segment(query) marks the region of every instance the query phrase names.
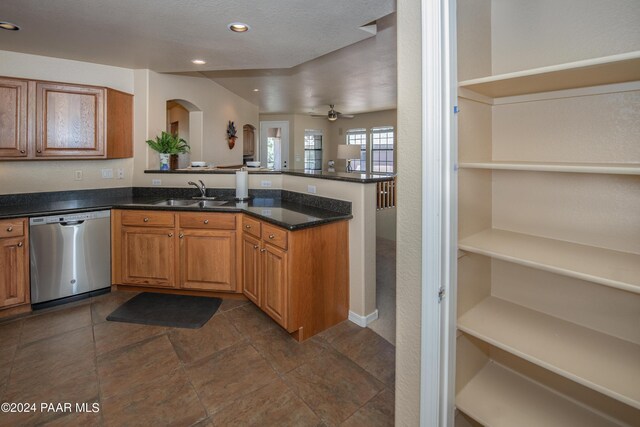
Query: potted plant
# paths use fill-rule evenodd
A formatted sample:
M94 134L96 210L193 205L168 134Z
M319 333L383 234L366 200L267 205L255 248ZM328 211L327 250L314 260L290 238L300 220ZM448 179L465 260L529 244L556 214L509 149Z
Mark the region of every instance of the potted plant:
M235 142L237 138L236 134L237 132L234 122L230 121L229 120L227 130L228 144L230 149L233 149Z
M190 149L190 147L185 140L176 135L171 134L163 131L162 133L153 140L147 140L146 142L150 148L159 153L160 161L160 170L170 170L177 169L178 159L178 154L187 153Z

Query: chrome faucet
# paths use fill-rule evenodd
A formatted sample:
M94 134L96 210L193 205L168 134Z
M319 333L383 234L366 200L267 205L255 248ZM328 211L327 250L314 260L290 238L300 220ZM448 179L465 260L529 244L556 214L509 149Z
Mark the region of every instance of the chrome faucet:
M201 197L204 198L206 197L206 187L203 181L201 180L199 180L199 184L192 181L189 181L188 183L189 185L193 185L197 187L201 193Z

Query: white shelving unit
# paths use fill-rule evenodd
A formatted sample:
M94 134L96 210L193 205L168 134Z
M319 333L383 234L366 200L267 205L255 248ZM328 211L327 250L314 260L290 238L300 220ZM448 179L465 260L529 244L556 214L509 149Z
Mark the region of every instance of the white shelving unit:
M522 265L576 278L640 294L640 255L534 236L497 229L490 229L470 236L460 241L458 245L459 249Z
M488 297L459 319L458 326L460 330L526 360L640 410L640 346L618 338L602 333L493 297Z
M459 81L458 174L459 249L457 294L458 312L456 408L468 417L485 426L595 426L640 425L640 336L627 326L640 323L640 113L640 50L625 53ZM461 2L458 7L471 9L458 14L459 44L458 53L470 56L461 61L463 74L509 65L512 56L501 56L497 63L492 55L505 55L505 49L524 63L513 43L500 43L496 51L492 51L496 38L508 33L519 37L513 22L533 22L517 7L478 2ZM546 32L545 22L531 23ZM497 25L493 19L509 20Z
M541 426L550 427L604 427L621 425L576 403L538 383L530 380L494 362L489 362L472 379L457 396L456 400L458 408L468 415L486 426L501 427L537 427Z
M640 79L640 51L627 53L532 69L475 79L459 82L459 87L464 88L489 97L496 98L570 89L592 86L636 81Z
M493 161L491 162L463 162L459 164L459 168L470 169L504 170L521 171L552 172L578 173L597 174L626 175L640 175L640 164L604 163L580 163L558 162L523 162Z

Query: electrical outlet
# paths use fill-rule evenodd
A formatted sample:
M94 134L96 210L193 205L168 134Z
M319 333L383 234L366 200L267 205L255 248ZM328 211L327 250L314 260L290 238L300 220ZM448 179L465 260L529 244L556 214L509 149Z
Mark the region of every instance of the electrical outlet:
M308 185L308 190L306 190L310 193L316 194L317 193L317 189L315 185Z
M272 182L269 180L262 180L261 183L261 187L263 187L268 188L272 186Z
M83 171L81 170L77 170L75 171L74 172L74 179L78 181L83 179Z
M122 168L118 168L117 171L117 179L123 179L124 177L124 170Z
M113 177L113 169L101 169L101 174L103 179L112 179Z
M155 186L160 186L161 184L161 179L152 179L152 185Z

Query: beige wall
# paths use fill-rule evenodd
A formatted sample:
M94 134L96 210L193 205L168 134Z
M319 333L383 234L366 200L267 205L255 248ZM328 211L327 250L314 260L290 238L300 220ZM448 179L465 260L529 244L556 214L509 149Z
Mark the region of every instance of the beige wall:
M405 142L398 146L398 163L402 166L398 171L399 186L398 190L397 227L397 271L396 276L397 290L396 302L397 308L396 331L396 426L419 426L420 414L420 400L421 316L421 263L422 259L421 200L422 141L421 76L421 11L420 0L397 0L398 42L398 140Z
M492 53L493 73L497 74L541 66L556 64L638 50L640 39L640 2L636 0L617 0L613 1L591 0L492 0ZM543 29L540 23L544 23Z
M123 187L131 187L133 172L133 159L118 159L116 160L90 160L4 161L0 162L0 193L4 194L98 188ZM96 64L4 51L0 51L0 75L13 77L104 86L130 93L134 91L134 75L133 70ZM124 179L101 179L101 168L112 168L116 177L116 169L124 169ZM76 182L74 174L78 170L82 171L83 179Z

